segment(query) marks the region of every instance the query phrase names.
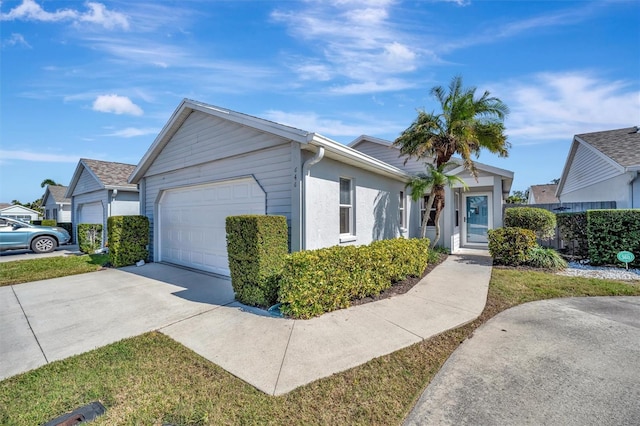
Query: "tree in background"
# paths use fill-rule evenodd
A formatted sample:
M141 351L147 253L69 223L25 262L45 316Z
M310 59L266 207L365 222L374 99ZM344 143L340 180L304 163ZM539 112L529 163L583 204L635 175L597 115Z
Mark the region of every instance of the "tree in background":
M60 186L60 184L55 182L54 180L50 179L47 178L41 182L41 188L43 188L48 185L56 186Z

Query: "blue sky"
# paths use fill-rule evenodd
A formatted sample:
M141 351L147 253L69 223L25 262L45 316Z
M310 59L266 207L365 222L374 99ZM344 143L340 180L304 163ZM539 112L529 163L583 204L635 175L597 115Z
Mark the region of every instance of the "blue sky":
M0 6L0 202L33 201L43 194L39 183L47 177L68 185L80 157L137 164L181 100L186 97L298 127L347 144L361 133L392 140L413 121L419 108L429 111L438 108L428 92L435 85L447 85L454 75L462 75L466 84L500 97L512 110L505 124L512 148L507 160L484 153L478 161L515 171L514 191L560 177L573 134L640 125L640 1L395 1L391 0L275 1L82 1L3 0Z

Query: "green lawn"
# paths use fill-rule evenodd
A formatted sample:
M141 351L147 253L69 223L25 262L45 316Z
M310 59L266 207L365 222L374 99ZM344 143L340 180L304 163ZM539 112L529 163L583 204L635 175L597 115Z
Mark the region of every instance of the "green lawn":
M95 271L101 269L108 261L108 254L93 254L77 256L73 255L67 256L58 256L16 261L0 263L0 286L12 285L26 282L42 280Z
M610 295L640 295L640 285L602 280L559 276L546 273L494 268L486 307L480 318L472 323L352 369L312 383L283 396L275 397L266 395L160 333L150 333L122 341L94 351L50 364L35 370L0 382L0 424L15 425L30 425L41 424L66 412L95 400L100 400L107 408L107 413L96 421L95 425L142 424L212 425L225 424L340 424L387 425L400 424L430 380L457 346L469 336L477 327L502 310L521 303L554 297Z

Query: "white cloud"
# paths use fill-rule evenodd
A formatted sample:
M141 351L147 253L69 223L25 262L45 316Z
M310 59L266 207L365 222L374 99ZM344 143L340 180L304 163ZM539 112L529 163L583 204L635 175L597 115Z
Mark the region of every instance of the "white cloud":
M400 124L367 117L353 117L354 124L345 124L342 120L338 119L323 117L314 112L287 112L279 110L269 110L260 116L272 121L304 130L321 134L331 138L344 137L348 137L350 140L363 134L383 134L393 131L399 131L404 127Z
M131 127L123 129L104 135L107 136L128 138L148 135L151 134L157 134L159 129L151 128L138 128Z
M10 160L17 160L39 162L69 163L76 163L80 157L79 156L44 153L36 153L28 151L6 150L0 150L0 157L3 161Z
M411 88L415 86L415 84L401 79L385 79L387 80L371 81L367 81L332 87L329 91L330 93L340 95L353 95L373 93L377 93L403 90Z
M117 114L125 114L138 116L143 115L143 111L139 106L135 104L127 97L111 94L106 95L101 95L97 97L93 103L92 110Z
M541 143L556 139L569 140L576 134L594 131L628 127L638 124L640 113L640 90L637 83L617 80L610 81L586 72L567 72L565 73L541 73L522 79L496 85L490 91L509 105L512 111L506 120L507 132L514 143Z
M361 93L366 88L373 93L383 86L369 83L377 81L393 79L399 80L401 74L412 72L417 69L419 61L428 56L423 55L423 49L417 47L417 42L409 32L392 23L391 8L395 1L374 1L364 1L307 2L300 10L274 11L271 15L272 19L287 26L289 31L297 40L306 42L316 53L299 61L304 65L294 68L301 80L310 80L317 76L319 81L327 81L346 78L349 85L359 86Z
M30 48L32 47L25 39L21 34L17 33L12 33L10 37L2 43L4 47L5 46L12 46L21 45Z
M121 13L108 10L102 3L92 2L85 3L88 10L84 12L69 8L65 9L59 9L53 12L49 12L45 10L34 0L25 0L20 4L6 13L0 14L0 20L27 20L45 22L69 21L76 24L81 23L87 23L96 24L108 29L118 28L129 29L129 22L127 16Z

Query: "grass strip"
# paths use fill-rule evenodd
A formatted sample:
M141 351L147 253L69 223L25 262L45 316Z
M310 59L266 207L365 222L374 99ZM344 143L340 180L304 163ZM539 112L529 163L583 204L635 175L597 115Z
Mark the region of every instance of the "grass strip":
M58 256L15 261L0 263L0 286L5 286L27 282L36 281L84 273L91 272L101 269L108 261L108 254L93 254L77 256L73 255L67 256Z
M315 382L278 397L266 395L169 338L159 333L148 333L61 361L56 362L0 382L0 424L15 425L40 424L94 400L100 400L107 408L107 413L92 424L100 425L161 424L191 425L236 424L348 424L385 425L400 424L424 389L452 352L482 324L499 312L521 303L556 297L628 295L640 295L640 285L588 278L559 276L547 273L494 268L485 309L479 318L471 323L349 370Z

